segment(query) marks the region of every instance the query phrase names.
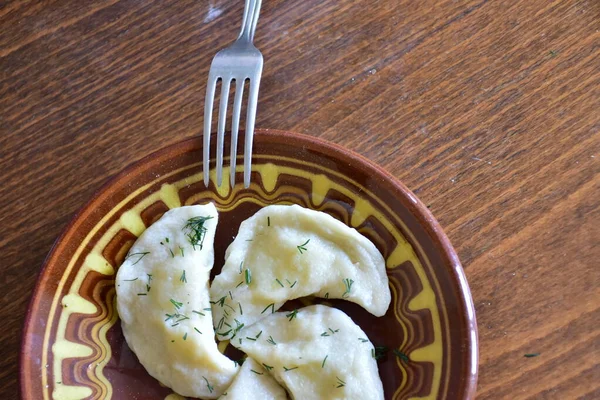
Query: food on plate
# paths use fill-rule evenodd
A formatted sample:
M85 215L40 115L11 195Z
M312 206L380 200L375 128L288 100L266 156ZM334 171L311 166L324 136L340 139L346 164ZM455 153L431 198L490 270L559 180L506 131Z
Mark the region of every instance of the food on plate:
M287 400L287 393L268 372L264 366L249 357L243 363L242 367L230 386L220 398L223 400Z
M391 297L383 257L372 242L355 230L325 213L297 206L272 205L263 208L241 224L238 234L225 253L226 261L221 273L214 280L211 287L211 299L213 303L213 318L218 340L233 338L242 326L248 326L276 311L288 300L313 295L324 298L344 299L358 304L376 316L383 316L389 307Z
M241 328L238 337L230 342L262 365L280 384L286 388L293 398L306 400L337 399L375 400L384 398L382 383L378 373L374 347L362 329L351 320L344 312L331 307L320 305L313 305L289 312L277 312L248 327Z
M132 246L116 277L117 306L125 339L144 367L155 378L181 395L206 399L216 399L225 392L239 369L236 363L219 352L214 336L209 297L209 276L214 260L213 244L218 217L216 206L210 204L201 206L187 206L170 210L144 232Z

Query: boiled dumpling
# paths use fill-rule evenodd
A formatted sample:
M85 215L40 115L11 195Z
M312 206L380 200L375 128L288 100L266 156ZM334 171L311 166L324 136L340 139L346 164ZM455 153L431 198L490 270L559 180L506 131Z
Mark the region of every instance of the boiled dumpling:
M322 297L343 299L357 303L376 316L381 316L387 311L391 298L383 257L373 243L352 228L324 213L297 206L272 205L263 208L241 224L238 235L227 250L225 264L220 274L214 279L211 289L211 299L213 303L213 319L218 339L232 338L242 324L248 326L280 308L286 301L310 295Z
M117 305L125 339L144 367L155 378L181 395L215 400L226 390L240 367L219 352L214 336L209 298L209 276L214 260L213 244L218 215L213 203L202 206L187 206L171 210L147 229L132 246L116 277Z
M374 354L374 348L361 328L357 325L343 312L337 309L321 305L314 305L291 312L278 312L267 317L251 326L242 328L238 336L231 343L255 359L269 371L281 385L285 387L293 398L307 400L331 400L335 399L378 400L384 398L383 388Z
M260 364L253 359L249 357L244 362L239 372L233 381L231 385L220 398L223 400L286 400L287 396L286 392L269 373L264 366Z

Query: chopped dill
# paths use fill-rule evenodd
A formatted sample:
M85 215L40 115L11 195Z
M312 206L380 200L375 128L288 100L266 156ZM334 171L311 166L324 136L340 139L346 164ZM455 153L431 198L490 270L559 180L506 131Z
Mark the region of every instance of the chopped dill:
M200 334L202 334L202 332L195 327L194 326L194 330Z
M180 252L182 257L184 257L184 248L180 246L179 245Z
M132 264L132 266L135 265L141 261L146 255L150 254L150 252L136 252L138 253L134 253L128 254L125 258L125 260L129 259L131 257L138 256L137 260Z
M197 246L202 250L204 240L207 229L204 225L206 221L213 218L212 216L199 216L188 219L187 223L184 225L183 229L186 233L186 236L195 251Z
M294 281L293 284L291 284L290 288L292 288L296 285L297 281Z
M262 363L263 367L268 371L271 371L273 368L273 366L270 366L266 364Z
M276 312L274 310L274 303L272 303L268 305L261 313L262 314L266 312L270 307L271 309L271 313L272 313Z
M251 284L252 278L250 269L245 269L245 280L247 285Z
M239 269L239 274L242 274L243 270L243 260L240 264Z
M207 387L210 393L212 393L214 389L210 384L206 377L202 376L202 377L205 381L207 385Z
M295 318L296 318L297 314L298 314L298 310L296 309L291 312L287 314L286 315L286 316L290 322L291 321Z
M388 348L384 346L375 346L371 351L372 358L373 358L376 360L378 360L385 356L386 351L387 353Z
M404 353L397 349L395 349L394 348L393 353L404 362L407 363L410 361L409 357Z
M173 299L170 299L170 301L175 307L177 309L181 308L183 305L184 304Z
M322 364L322 368L324 368L324 366L328 357L328 356L327 354L323 360Z
M277 344L272 337L273 336L269 336L269 339L268 337L267 342L273 345L276 345Z
M130 282L131 281L135 281L139 279L137 277L133 279L128 279L122 281Z
M197 311L193 310L192 312L199 315L204 316L205 316L205 314L199 311Z
M220 300L214 301L210 301L210 304L214 304L217 305L217 304L222 307L224 306L227 296L224 296L219 299Z
M258 372L253 369L251 369L252 372L258 375L263 375L263 373L262 372Z
M305 246L309 243L310 239L307 240L307 241L302 244L297 246L297 248L301 255L305 251L307 251L307 248Z
M240 315L243 315L243 311L241 303L238 302L239 309Z
M242 284L243 286L244 281L240 281L238 285L235 287L237 288L241 286Z
M297 369L299 367L288 368L284 366L283 367L284 371L287 372Z
M267 225L270 226L271 225L270 222L270 216L268 216L267 219Z
M338 377L336 376L337 381L337 385L336 388L340 388L345 386L346 383Z
M342 298L346 298L349 297L351 290L352 286L354 282L352 279L347 278L342 280L345 286L346 291L342 294Z
M262 330L254 337L257 339L260 337L263 331Z
M175 255L172 249L169 249L169 251L173 259L175 256Z
M284 286L279 279L276 278L275 280L281 287L285 287Z
M147 293L139 293L136 295L141 296L147 296Z
M186 271L184 269L180 278L180 281L184 283L187 283L186 275Z
M363 338L359 338L357 339L363 343L368 342L368 339Z
M184 342L187 338L187 332L186 332L183 337Z

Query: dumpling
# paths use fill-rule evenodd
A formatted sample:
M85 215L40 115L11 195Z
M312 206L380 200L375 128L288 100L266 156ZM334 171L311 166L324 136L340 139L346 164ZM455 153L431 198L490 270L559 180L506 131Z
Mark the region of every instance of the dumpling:
M384 398L383 388L374 354L374 348L361 328L357 325L343 312L337 309L321 305L313 305L291 312L278 312L267 317L251 326L242 328L238 336L231 343L255 359L269 371L281 385L285 387L293 398L307 400L331 400L335 399L378 400Z
M391 299L384 259L374 244L355 230L325 213L297 206L272 205L263 208L241 224L238 235L226 251L226 261L221 273L214 280L211 287L211 299L216 306L213 310L213 320L219 340L234 337L241 324L248 326L280 308L286 301L310 295L327 298L343 299L357 303L376 316L383 316L389 307Z
M132 246L116 277L117 305L125 338L129 346L149 373L163 384L171 388L180 395L208 399L216 399L226 390L239 369L235 363L219 352L214 336L209 298L209 276L214 260L213 242L218 218L217 210L212 203L202 206L187 206L171 210L147 229Z
M264 367L253 359L249 357L244 362L239 372L231 385L219 399L224 400L287 400L287 396L286 392L269 373Z

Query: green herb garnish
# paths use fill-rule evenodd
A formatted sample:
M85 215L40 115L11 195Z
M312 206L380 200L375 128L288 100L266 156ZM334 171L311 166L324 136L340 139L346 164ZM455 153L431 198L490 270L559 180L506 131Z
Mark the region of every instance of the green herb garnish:
M273 336L269 336L269 339L268 337L267 342L273 345L276 345L277 344L272 337Z
M181 256L184 257L184 248L180 246L179 247L181 254Z
M199 216L188 219L187 223L184 225L183 230L186 231L186 236L193 247L195 251L197 246L202 250L204 240L207 230L204 225L207 220L212 219L212 216Z
M279 279L276 278L275 280L281 287L285 287L284 286Z
M270 218L268 215L267 220L267 225L270 226Z
M247 285L251 284L252 278L250 269L245 269L245 280Z
M536 357L540 355L540 353L528 353L523 355L525 356L523 357L530 358Z
M298 368L299 367L288 368L284 366L283 367L284 371L286 372L294 370Z
M297 314L298 314L298 310L296 309L291 312L287 314L286 315L286 316L290 322L291 321L295 318L296 318Z
M407 363L410 361L409 357L404 353L398 350L399 349L395 349L394 348L393 353L404 362Z
M186 271L184 269L180 278L180 281L184 283L187 283L186 275Z
M138 278L137 277L133 279L123 280L124 281L136 281Z
M387 353L388 348L384 346L375 346L371 351L372 357L376 360L378 360L385 356L386 351Z
M183 305L184 304L173 299L170 299L170 301L175 307L177 309L181 308Z
M252 369L251 370L252 372L258 375L263 375L263 373L262 372L258 372Z
M125 258L125 260L129 259L131 257L138 256L137 260L132 264L132 266L135 265L143 259L146 255L150 254L150 252L138 252L136 253L128 254Z
M346 298L349 297L351 290L352 286L354 282L352 279L347 278L343 280L343 284L344 283L346 289L344 293L342 294L342 298Z
M241 305L242 304L238 302L239 309L240 315L243 315L243 310Z
M261 313L262 314L266 312L269 308L271 308L271 312L274 313L274 303L272 303L268 305Z
M338 377L336 376L337 381L337 385L336 388L340 388L345 386L346 383Z
M202 334L202 332L195 327L194 326L194 330L200 334Z
M214 389L210 384L208 380L203 376L202 377L205 381L207 385L207 387L210 393L212 393Z
M327 354L323 360L322 364L322 368L324 368L324 366L328 357L328 356Z
M224 296L219 299L220 300L214 301L210 301L210 304L214 304L217 305L217 304L222 307L224 306L227 296Z
M171 253L172 258L176 257L175 256L174 252L171 250L173 249L169 249L170 255Z
M273 368L273 366L270 366L266 364L262 363L263 367L268 371L271 371Z
M363 343L368 342L368 339L360 338L357 339Z
M202 316L205 316L205 314L199 311L197 311L193 310L192 312Z
M187 338L187 332L186 332L183 337L184 342Z
M297 248L301 255L305 251L307 251L307 248L305 246L309 243L310 239L309 239L304 243L302 244L297 246Z

